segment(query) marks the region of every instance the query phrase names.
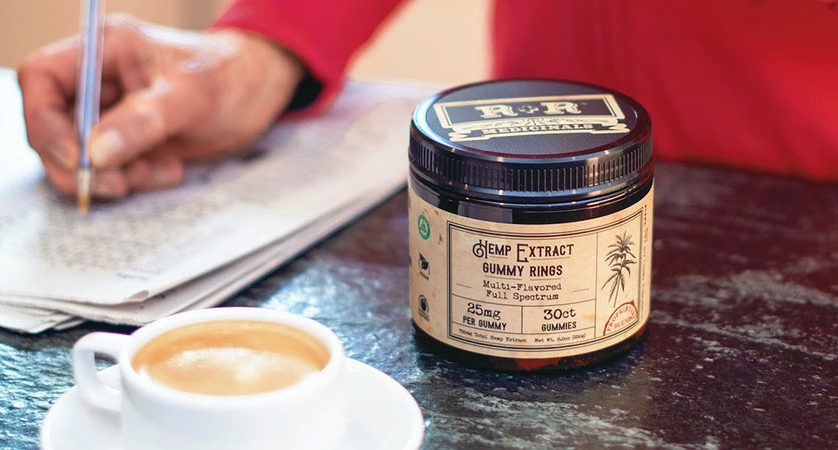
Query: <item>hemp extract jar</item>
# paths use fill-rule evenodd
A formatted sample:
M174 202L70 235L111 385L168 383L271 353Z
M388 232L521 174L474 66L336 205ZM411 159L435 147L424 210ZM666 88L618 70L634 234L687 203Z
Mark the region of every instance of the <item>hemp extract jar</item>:
M411 125L409 199L410 307L418 341L445 356L475 367L523 371L577 367L595 363L629 349L644 333L649 315L652 249L653 183L651 120L641 105L625 95L593 85L541 79L516 79L471 84L444 91L424 101L415 111Z

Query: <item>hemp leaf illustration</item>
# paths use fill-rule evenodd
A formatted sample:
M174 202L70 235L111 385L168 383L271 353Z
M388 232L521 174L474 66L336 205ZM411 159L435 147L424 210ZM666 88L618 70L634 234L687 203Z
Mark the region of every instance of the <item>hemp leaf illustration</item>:
M608 246L609 251L606 255L605 261L609 266L612 272L611 276L606 280L601 289L605 289L610 284L609 298L614 307L620 292L625 290L625 285L626 277L630 275L630 270L629 266L636 263L637 258L632 251L632 246L635 245L631 236L624 231L623 236L615 235L616 242Z

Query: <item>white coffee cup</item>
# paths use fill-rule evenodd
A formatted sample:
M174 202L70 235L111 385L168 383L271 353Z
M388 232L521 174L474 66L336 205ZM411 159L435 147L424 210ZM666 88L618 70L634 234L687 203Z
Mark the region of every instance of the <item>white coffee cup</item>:
M72 355L74 376L84 400L92 405L119 414L121 424L121 444L127 449L207 450L254 449L321 449L338 447L346 426L346 414L344 384L346 362L342 343L331 330L315 321L288 313L258 308L216 308L177 314L142 327L130 335L97 332L86 335L75 344ZM328 360L324 368L288 387L263 393L235 396L217 396L184 392L159 384L137 372L132 366L133 357L137 351L154 338L168 331L192 324L225 320L265 321L292 327L305 333L321 344L328 354ZM95 364L96 355L112 358L119 364L120 381L118 389L105 385L99 376Z

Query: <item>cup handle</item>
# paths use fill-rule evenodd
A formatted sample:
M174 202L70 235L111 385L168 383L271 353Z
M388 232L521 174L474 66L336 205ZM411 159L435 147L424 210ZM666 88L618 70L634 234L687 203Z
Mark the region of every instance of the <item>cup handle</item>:
M83 337L73 346L72 357L73 372L76 384L79 388L82 398L91 405L114 412L119 412L121 405L121 394L120 390L106 385L99 375L95 363L96 355L106 356L117 361L119 354L126 344L130 336L121 334L100 332L94 332Z

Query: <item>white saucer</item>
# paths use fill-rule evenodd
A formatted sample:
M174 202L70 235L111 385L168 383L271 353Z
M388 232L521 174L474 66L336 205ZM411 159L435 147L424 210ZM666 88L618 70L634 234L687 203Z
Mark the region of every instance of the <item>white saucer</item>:
M362 450L392 449L415 450L419 448L424 434L424 423L418 404L408 391L389 376L370 366L350 359L347 365L346 387L349 416L348 432L341 448ZM90 406L82 400L77 387L73 387L59 398L49 410L42 425L40 438L42 450L119 450L118 433L119 421L117 415ZM118 370L115 365L102 371L101 375L107 384L116 386L118 379Z

